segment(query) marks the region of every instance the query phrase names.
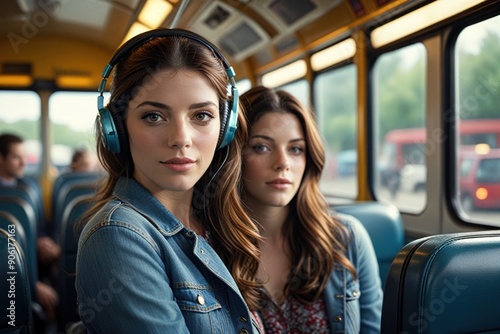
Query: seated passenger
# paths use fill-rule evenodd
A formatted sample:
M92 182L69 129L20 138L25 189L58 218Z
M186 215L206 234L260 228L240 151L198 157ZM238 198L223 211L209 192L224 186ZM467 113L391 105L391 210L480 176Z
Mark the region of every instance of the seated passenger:
M108 107L101 106L97 143L100 160L107 172L106 182L95 198L95 204L83 218L84 227L79 239L76 272L76 285L79 313L89 333L261 333L248 307L258 299L255 277L258 267L258 230L242 208L236 184L241 172L241 149L244 142L245 122L231 107L233 97L227 95L228 84L234 82L226 63L215 48L208 48L202 37L183 30L162 29L138 35L116 52L122 56L117 61ZM233 141L233 131L225 132L227 118L238 117L240 131ZM114 126L118 131L109 131Z
M258 312L267 333L380 333L382 292L376 256L368 234L360 222L351 216L332 213L318 186L325 161L325 155L320 135L312 112L306 109L295 97L284 91L273 90L260 86L247 91L240 99L249 125L249 139L243 152L243 174L244 200L250 214L258 224L263 240L260 244L261 252L261 261L257 277L263 283L261 308Z
M68 172L91 172L96 171L100 169L99 163L95 154L89 150L85 148L77 148L73 153L69 167Z
M17 135L6 133L0 134L0 186L16 188L19 184L19 180L23 177L26 164L26 151L23 139Z

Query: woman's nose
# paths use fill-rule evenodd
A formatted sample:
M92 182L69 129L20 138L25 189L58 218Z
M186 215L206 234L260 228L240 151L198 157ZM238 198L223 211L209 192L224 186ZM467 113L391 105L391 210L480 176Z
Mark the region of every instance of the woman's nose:
M190 133L189 126L185 120L176 120L168 130L169 132L169 146L175 148L180 148L187 147L191 145L191 138Z
M288 156L286 152L286 150L277 150L275 160L273 168L277 170L286 170L290 168L290 161Z

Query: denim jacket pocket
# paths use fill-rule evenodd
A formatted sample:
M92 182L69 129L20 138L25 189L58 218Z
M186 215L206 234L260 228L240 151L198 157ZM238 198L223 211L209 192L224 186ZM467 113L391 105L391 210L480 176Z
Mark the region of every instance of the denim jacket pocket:
M346 287L346 315L345 313L346 320L346 333L359 333L360 329L360 308L359 299L361 294L360 291L359 281L354 281Z
M174 293L178 304L183 314L186 323L191 333L218 333L227 332L229 328L230 330L232 325L228 316L223 310L221 305L210 288L196 287L183 287L174 289Z
M182 311L209 312L221 308L220 304L215 297L212 291L208 288L203 288L185 287L175 289L174 293L178 304Z

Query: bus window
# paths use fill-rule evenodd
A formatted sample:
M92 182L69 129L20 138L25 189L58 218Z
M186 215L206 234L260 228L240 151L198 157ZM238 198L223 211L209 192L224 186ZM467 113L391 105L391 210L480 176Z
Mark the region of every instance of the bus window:
M97 113L97 92L56 92L51 96L49 101L50 119L52 124L53 142L51 156L53 164L60 172L69 166L73 151L78 148L86 148L95 153L95 131L94 126ZM109 93L105 93L105 101L109 97Z
M238 90L238 93L240 96L247 91L252 87L251 81L248 79L243 79L236 82L236 86Z
M500 70L497 65L500 52L498 46L500 38L500 15L487 20L467 27L458 35L455 51L456 95L458 140L456 150L457 181L455 197L459 207L459 215L466 221L495 226L499 226L500 208L500 97L498 93L500 78Z
M378 130L378 140L375 140L378 157L374 163L376 181L374 189L379 199L392 202L401 210L411 213L420 213L426 205L426 195L425 191L426 179L426 161L425 100L425 63L426 51L424 46L418 43L382 55L375 63L373 88L375 117Z
M293 95L297 98L307 107L311 106L310 101L309 86L308 82L304 79L296 81L295 81L279 87L279 89L281 89L288 92Z
M27 163L24 174L37 177L40 172L41 160L41 139L40 128L41 130L40 119L41 101L39 96L33 91L0 91L0 105L2 106L0 112L0 133L10 132L24 138L27 154Z
M318 119L319 127L325 141L326 155L326 161L321 183L321 189L327 195L354 198L358 195L356 127L357 122L356 103L357 98L356 89L356 67L353 63L318 75L314 82L315 99L314 103Z

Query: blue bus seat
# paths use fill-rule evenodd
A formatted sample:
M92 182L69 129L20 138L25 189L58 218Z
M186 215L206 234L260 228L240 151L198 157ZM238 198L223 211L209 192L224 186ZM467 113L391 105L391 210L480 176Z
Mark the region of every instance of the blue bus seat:
M76 198L82 195L90 195L95 193L98 185L94 182L89 182L75 179L71 181L67 182L61 187L54 206L53 224L54 228L54 235L56 240L60 243L62 223L64 213L69 203Z
M37 178L30 176L25 176L21 178L21 179L19 184L21 188L29 189L30 194L34 199L40 208L40 212L42 216L41 218L44 223L46 219L44 203L42 191L40 183Z
M26 236L24 228L17 218L8 212L0 210L0 228L5 230L9 230L9 225L12 225L15 231L14 237L19 244L25 255L28 248Z
M500 295L500 262L499 258L500 244L500 231L491 231L445 234L421 238L410 242L399 252L390 269L387 281L383 304L381 330L384 334L407 333L437 334L466 333L500 333L500 314L498 306Z
M44 210L41 197L34 188L24 182L20 182L19 187L0 187L0 196L15 196L20 198L24 200L30 204L35 212L35 215L38 228L38 231L45 231L45 217Z
M23 226L26 238L26 251L25 255L29 274L31 278L30 280L32 283L31 290L35 292L35 283L38 279L38 263L36 245L38 234L35 212L31 205L24 200L16 197L8 196L0 196L0 211L4 211L9 213L15 217L20 223ZM31 297L35 297L34 293Z
M385 283L389 269L395 257L405 244L404 237L404 228L402 219L399 211L393 204L373 201L368 202L360 202L349 204L332 206L332 209L337 212L351 215L358 219L363 224L371 238L372 243L374 247L379 267L379 271L383 289L385 290Z
M0 333L33 333L33 322L31 304L31 290L26 261L23 250L12 235L13 230L8 230L0 229L0 292L2 297L0 299L0 308L3 314L0 321Z
M59 297L58 312L58 331L65 331L68 326L80 320L77 309L77 296L75 286L76 260L78 244L78 234L74 226L79 223L81 218L91 205L92 195L80 195L72 200L67 206L64 212L61 225L61 256L60 260L58 293Z
M73 172L71 173L65 173L58 176L54 182L52 194L52 202L51 206L52 210L51 229L55 239L58 240L60 236L60 225L63 213L66 206L72 199L82 194L88 194L96 191L99 182L103 179L104 173L98 172ZM79 189L73 190L74 186Z
M54 181L52 188L52 201L53 205L57 200L57 197L61 189L67 182L82 181L92 183L90 182L96 181L102 178L106 174L103 172L70 172L64 173L59 175Z

